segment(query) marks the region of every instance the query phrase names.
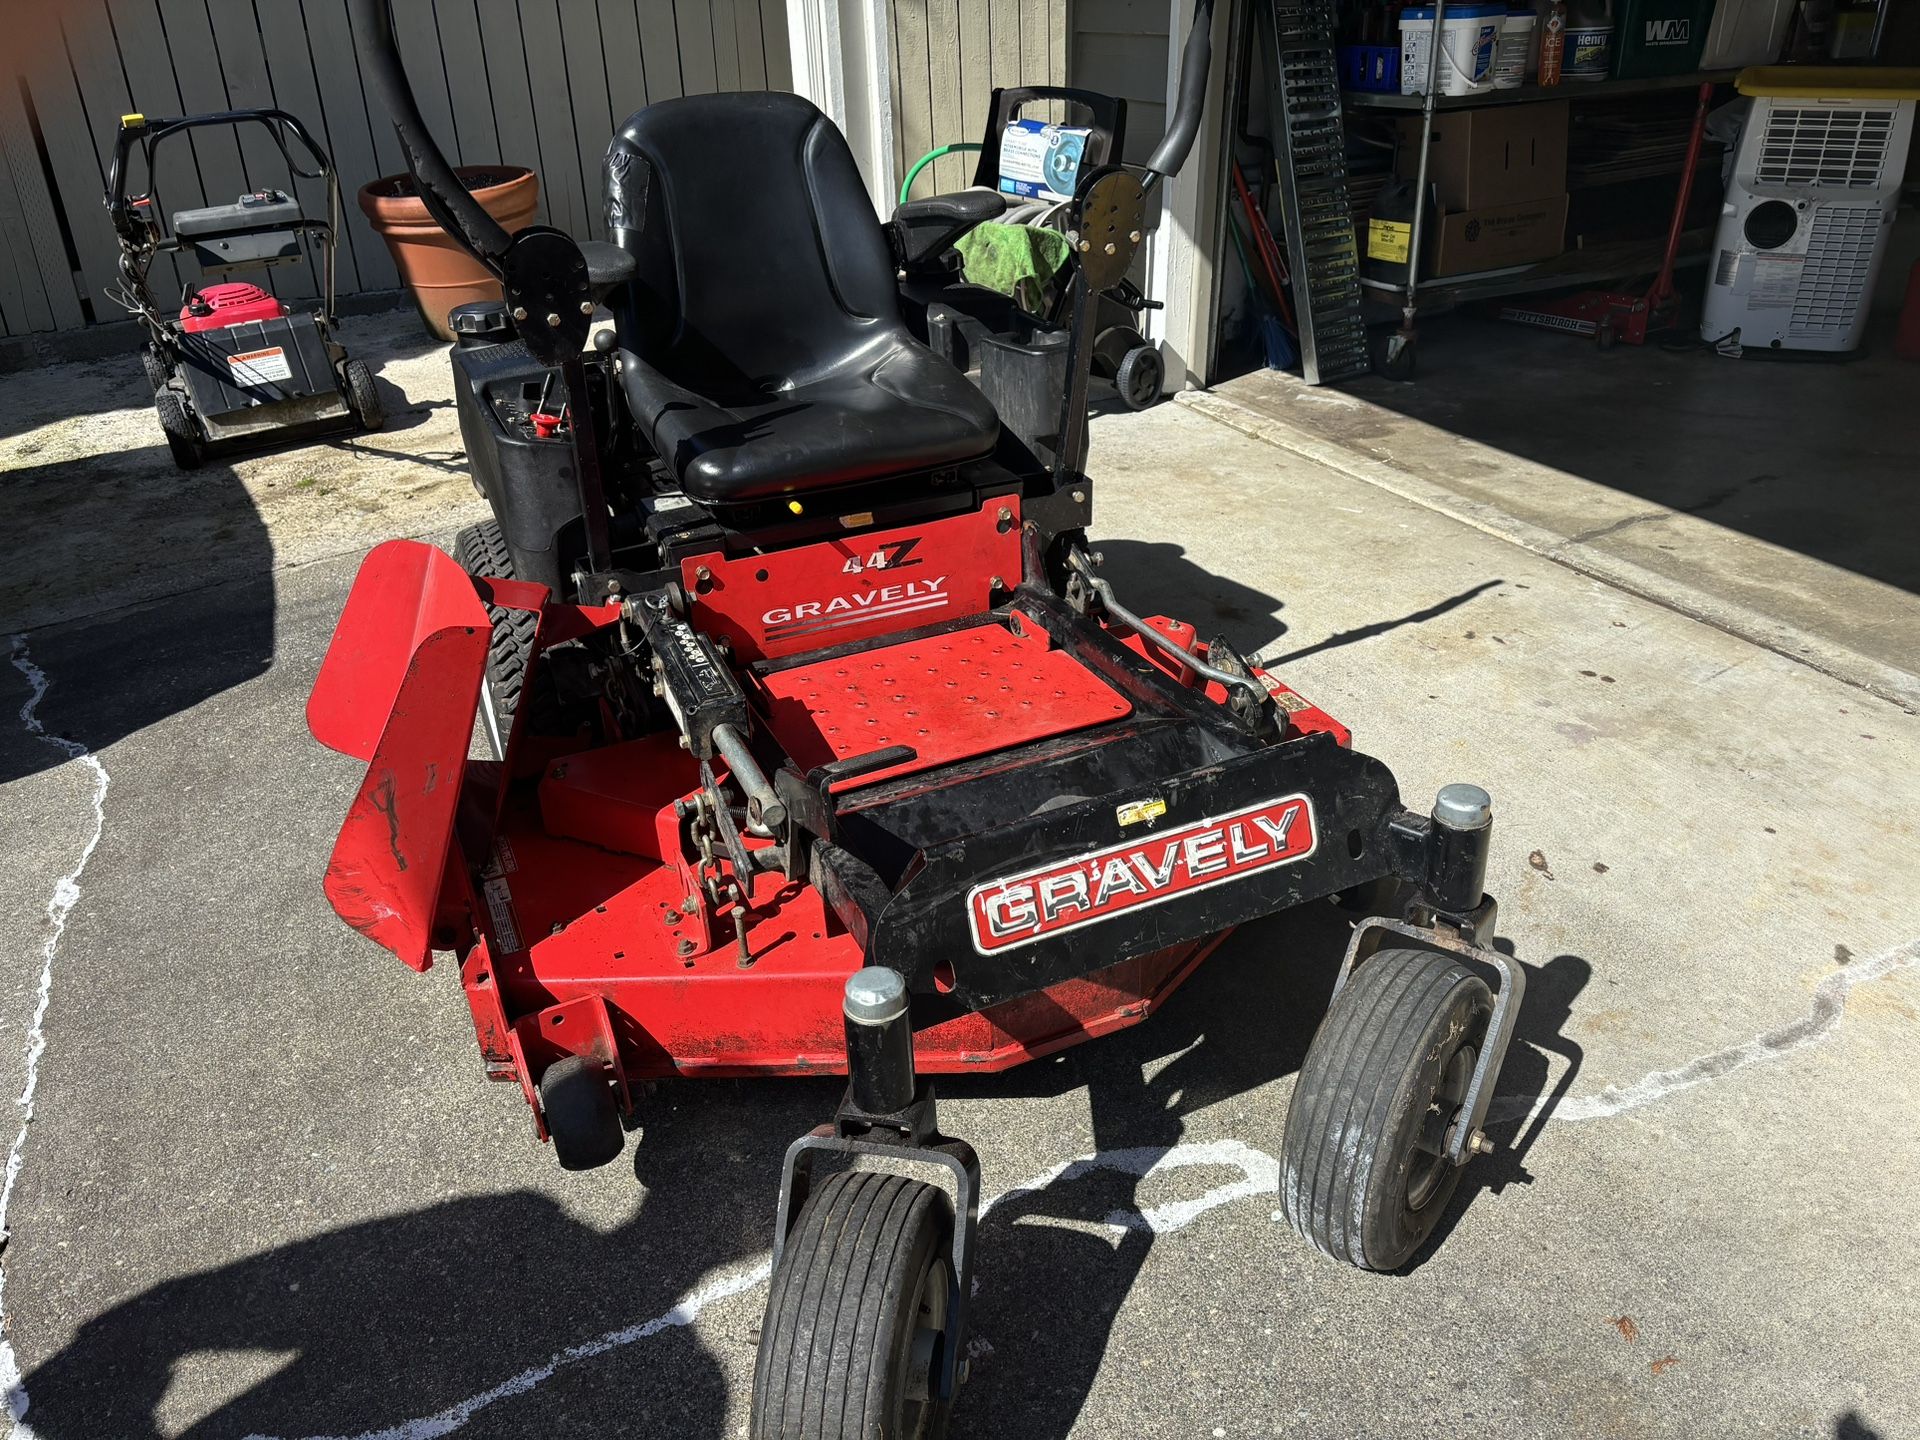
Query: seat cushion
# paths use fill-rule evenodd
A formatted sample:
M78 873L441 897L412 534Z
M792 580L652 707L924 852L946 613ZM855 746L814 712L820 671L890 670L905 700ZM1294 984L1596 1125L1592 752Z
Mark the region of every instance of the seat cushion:
M839 367L813 381L774 391L750 403L722 406L679 385L631 354L623 354L620 372L631 413L651 437L656 452L674 468L687 495L707 503L741 503L953 465L991 452L1000 426L992 407L974 386L926 348L898 338L857 367Z
M789 94L729 93L664 100L631 116L608 150L605 177L609 234L634 257L634 275L613 299L629 408L691 496L723 505L932 469L991 454L1000 432L992 407L974 387L915 340L901 317L894 264L858 169L841 133L808 100Z

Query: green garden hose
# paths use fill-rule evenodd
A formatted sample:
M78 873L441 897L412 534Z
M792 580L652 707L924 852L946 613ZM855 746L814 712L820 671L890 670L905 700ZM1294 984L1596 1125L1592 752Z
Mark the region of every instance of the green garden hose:
M938 147L926 153L909 169L901 185L898 199L899 203L905 203L914 180L923 169L934 161L951 154L966 152L978 152L984 148L980 142L959 142Z

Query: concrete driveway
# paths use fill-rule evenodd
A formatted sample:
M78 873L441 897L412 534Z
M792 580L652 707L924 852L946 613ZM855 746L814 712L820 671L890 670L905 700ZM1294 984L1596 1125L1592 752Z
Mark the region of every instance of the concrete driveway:
M1243 930L1149 1024L1003 1078L947 1084L942 1120L980 1147L993 1204L983 1223L973 1365L956 1436L1919 1436L1920 1248L1911 1210L1920 1176L1920 721L1897 703L1178 405L1095 424L1099 541L1123 596L1224 631L1348 722L1418 804L1447 779L1479 779L1496 795L1502 940L1530 969L1529 1002L1502 1087L1501 1153L1471 1169L1437 1245L1402 1275L1366 1275L1322 1261L1278 1221L1274 1163L1293 1077L1324 1003L1345 928L1317 908ZM533 1139L519 1095L484 1083L454 977L412 974L334 920L317 879L357 773L306 737L301 708L361 550L397 532L442 537L473 517L439 360L390 317L350 334L414 408L392 435L177 477L165 466L128 362L9 377L0 512L12 548L1 633L20 632L0 673L0 1081L32 1102L8 1165L3 1306L22 1437L741 1436L780 1151L833 1107L831 1081L663 1086L621 1165L569 1177Z

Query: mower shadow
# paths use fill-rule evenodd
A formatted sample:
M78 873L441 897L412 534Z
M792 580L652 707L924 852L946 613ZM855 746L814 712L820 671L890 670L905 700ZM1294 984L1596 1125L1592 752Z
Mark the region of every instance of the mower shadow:
M1147 1022L1066 1055L969 1086L969 1095L1019 1096L1085 1086L1096 1152L1123 1150L1170 1151L1187 1139L1187 1117L1297 1072L1326 1006L1350 930L1346 918L1331 905L1316 905L1238 930ZM953 1422L955 1435L1019 1435L1025 1440L1057 1440L1071 1434L1104 1363L1113 1325L1153 1251L1158 1235L1141 1220L1143 1180L1126 1169L1088 1168L994 1206L981 1228L978 1296L970 1329L993 1350L980 1355ZM1254 1150L1279 1155L1277 1118L1272 1132L1236 1136ZM1208 1166L1181 1194L1234 1178L1229 1170Z
M1102 538L1094 543L1102 558L1100 574L1111 583L1124 604L1139 616L1169 615L1196 625L1203 642L1222 634L1244 655L1251 656L1284 635L1289 627L1278 618L1285 602L1187 560L1183 547L1173 542Z
M447 1417L464 1438L550 1435L720 1437L745 1391L684 1318L667 1317L701 1287L751 1269L764 1256L772 1214L772 1180L787 1142L832 1109L828 1085L747 1085L759 1113L750 1127L737 1124L741 1093L718 1081L686 1092L688 1103L661 1106L638 1149L662 1184L627 1222L605 1229L575 1219L548 1194L527 1189L461 1198L348 1226L154 1286L82 1325L69 1344L25 1378L34 1433L51 1440L232 1437L444 1433L426 1417ZM757 1322L762 1291L751 1285L720 1322L735 1333Z
M80 1326L68 1345L25 1377L35 1432L49 1440L440 1433L431 1417L458 1416L463 1437L541 1434L724 1436L745 1403L744 1337L757 1320L764 1290L750 1283L693 1327L688 1298L763 1261L771 1233L773 1180L788 1142L832 1113L843 1082L717 1081L664 1086L642 1104L644 1133L630 1149L641 1200L632 1217L605 1229L576 1219L542 1190L470 1196L351 1225L149 1288ZM1146 1205L1240 1178L1230 1162L1201 1166L1191 1181L1139 1178L1125 1166L1082 1166L1008 1194L1026 1176L989 1174L978 1254L973 1381L963 1390L952 1433L1058 1440L1072 1433L1105 1362L1114 1324L1160 1238L1142 1217ZM1189 1118L1298 1070L1330 996L1349 923L1332 905L1317 905L1241 929L1147 1022L1047 1061L997 1076L946 1079L941 1088L955 1105L1085 1090L1096 1153L1131 1152L1135 1169L1188 1140ZM1529 972L1529 1002L1501 1089L1531 1097L1545 1088L1546 1066L1534 1047L1566 1053L1573 1063L1553 1093L1565 1094L1579 1056L1557 1033L1587 978L1586 962L1566 955ZM1524 1162L1537 1122L1510 1157L1476 1162L1433 1243L1438 1245L1478 1188L1527 1181ZM1280 1153L1280 1115L1267 1105L1260 1131L1235 1137L1255 1152ZM716 1330L736 1343L728 1364L701 1339ZM1262 1224L1273 1245L1300 1243ZM1275 1202L1264 1192L1248 1201L1264 1212Z
M233 468L214 462L186 475L175 470L155 428L155 443L116 453L0 471L0 533L21 538L0 581L0 649L12 649L14 661L0 680L12 712L30 701L26 663L48 676L49 688L34 716L50 734L70 736L94 751L267 672L274 654L273 551L266 524ZM0 784L65 762L67 754L14 726L0 746Z
M1532 1184L1534 1177L1525 1164L1530 1152L1584 1067L1584 1049L1564 1033L1577 999L1591 978L1593 966L1579 955L1562 954L1536 967L1519 958L1508 938L1495 939L1494 948L1516 960L1525 974L1526 991L1485 1127L1498 1148L1466 1167L1453 1197L1429 1241L1399 1273L1416 1270L1442 1246L1480 1192L1500 1193L1510 1184ZM1550 1054L1566 1061L1559 1078L1551 1082Z
M1096 1150L1171 1150L1187 1139L1186 1117L1297 1072L1324 1014L1351 928L1343 912L1322 903L1239 930L1147 1023L1046 1062L968 1086L968 1096L1029 1096L1086 1087ZM973 1334L994 1348L980 1356L956 1414L954 1434L1015 1434L1035 1440L1061 1440L1072 1432L1104 1362L1113 1326L1156 1243L1156 1232L1142 1221L1141 1180L1123 1168L1086 1168L995 1206L983 1220ZM1434 1236L1407 1269L1435 1253L1479 1190L1531 1182L1525 1156L1580 1069L1580 1049L1559 1035L1591 970L1579 957L1562 956L1542 967L1525 966L1528 994L1498 1087L1508 1106L1525 1114L1548 1085L1544 1050L1569 1059L1547 1102L1517 1140L1518 1120L1494 1127L1503 1150L1470 1166ZM1282 1138L1276 1115L1271 1130L1235 1137L1277 1158ZM1298 1244L1289 1231L1275 1226L1273 1244Z
M10 400L0 431L0 534L9 538L9 564L0 570L0 660L22 634L25 656L52 684L35 716L50 733L68 735L96 750L267 672L274 657L274 547L265 516L235 465L281 454L279 465L248 471L259 494L291 482L289 456L338 449L359 457L466 471L458 451L418 456L362 443L362 437L299 441L214 457L193 472L178 471L164 445L137 353L142 338L127 326L125 347L102 359L53 365L0 378ZM446 346L427 333L412 313L390 311L343 320L340 332L351 353L372 367L394 431L418 426L450 401L411 402L387 375L396 363ZM65 752L12 726L0 737L0 784L65 762ZM32 697L25 670L17 664L0 667L0 698L15 712Z

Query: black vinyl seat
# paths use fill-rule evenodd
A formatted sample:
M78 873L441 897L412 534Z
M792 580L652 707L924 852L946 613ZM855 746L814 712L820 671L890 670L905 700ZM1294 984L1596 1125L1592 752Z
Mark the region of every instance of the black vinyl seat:
M741 503L951 466L992 452L1000 429L994 410L966 379L914 339L900 317L894 262L851 154L839 131L808 100L788 94L736 93L680 98L649 106L629 119L609 148L604 173L611 238L635 256L635 277L613 300L622 355L620 373L629 408L691 497L710 503Z

